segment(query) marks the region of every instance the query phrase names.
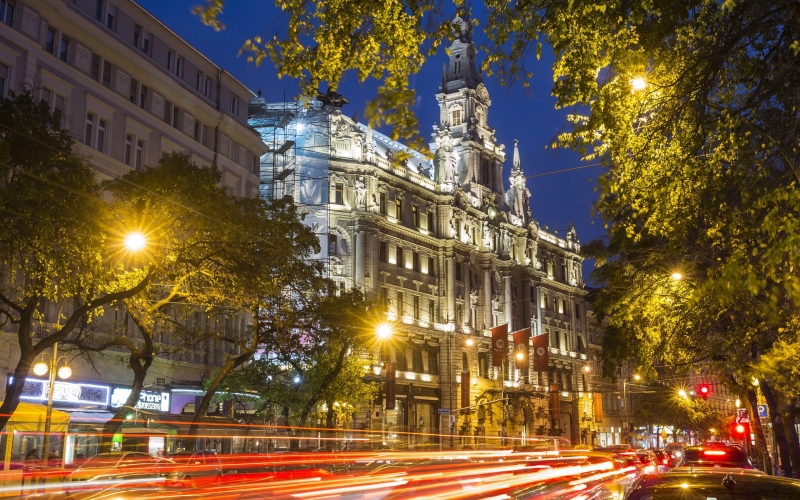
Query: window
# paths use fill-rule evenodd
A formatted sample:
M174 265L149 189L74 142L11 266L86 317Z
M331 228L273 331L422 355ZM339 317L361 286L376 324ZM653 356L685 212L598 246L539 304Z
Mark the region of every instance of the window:
M541 293L540 296L540 308L546 310L547 308L547 294L543 293Z
M49 88L45 87L42 87L40 93L40 101L47 104L49 108L50 106L52 96L52 92Z
M129 96L130 102L135 104L137 103L138 89L138 85L139 85L138 81L132 78L130 83L130 87Z
M179 129L179 127L180 108L176 106L173 106L171 124L173 128Z
M176 60L175 75L182 79L183 75L184 61L184 57L180 56L176 56Z
M233 94L231 95L230 104L230 112L234 114L234 115L238 115L239 111L239 98L237 95Z
M138 48L141 48L142 44L142 28L140 25L136 24L134 26L133 40L133 44Z
M172 113L172 103L169 101L165 100L164 109L164 114L163 119L167 124L171 123Z
M412 366L410 370L421 374L424 370L423 362L422 349L420 346L415 344L416 345L412 345Z
M62 34L60 41L60 46L58 56L61 61L67 62L68 54L69 54L70 38Z
M48 27L47 31L46 40L46 44L45 48L48 53L55 55L57 55L56 50L56 43L57 33L56 29L52 27Z
M105 153L106 149L106 137L108 125L107 121L99 118L97 128L97 136L95 145L95 149L101 152Z
M396 251L396 265L400 267L404 267L405 262L404 261L404 253L402 248L397 246Z
M138 104L140 108L145 109L146 109L148 90L147 86L141 85L140 87L139 96L139 100Z
M108 6L107 8L106 19L105 23L107 28L113 31L117 31L116 30L117 8L113 6Z
M395 200L395 216L398 221L402 221L403 204L402 200L399 196L399 194L398 194Z
M337 253L337 249L338 239L337 235L332 234L328 234L328 251L329 255L336 255Z
M56 93L53 105L53 111L55 115L58 119L60 128L64 129L66 125L66 120L67 98L64 96L57 94Z
M455 277L456 281L462 282L463 280L463 266L462 264L458 262L454 262L453 264L455 268Z
M96 117L93 113L87 113L86 119L84 144L91 147L93 146L94 132L95 123Z
M174 71L175 57L175 52L172 50L168 50L167 53L167 57L166 66L169 71Z
M379 195L379 212L384 215L388 214L387 213L386 193L381 192Z
M142 170L143 168L145 145L145 141L134 134L127 134L126 139L124 156L125 163L129 166L137 170Z
M397 314L401 317L404 313L404 295L402 291L398 291L397 294Z
M380 303L382 310L386 310L388 306L388 289L385 287L381 287L380 290Z
M419 296L414 295L413 300L413 316L415 320L419 320L421 316L420 315L420 305Z
M207 98L211 98L211 78L207 76L206 75L204 86L203 93Z
M91 76L93 80L98 81L100 80L100 75L101 65L102 61L99 55L93 53L91 63Z
M432 375L439 375L439 348L429 348L428 353L428 372Z
M489 372L490 360L488 352L478 352L478 367L479 377L483 379L489 379Z
M413 251L412 256L412 261L413 267L412 267L415 272L420 272L420 257L419 253Z
M455 125L459 125L461 122L461 110L459 109L455 109L454 111L453 109L451 116L452 116L451 120L451 124L455 126Z
M561 273L560 278L561 276L561 281L565 283L567 282L567 277L566 266L563 262L560 267L561 267Z
M432 277L434 274L434 258L432 257L428 257L428 261L427 274L431 275Z
M344 281L337 281L336 284L336 296L342 296L346 291L346 286Z
M97 20L102 22L102 17L104 0L95 0L96 4L96 6L95 11L96 9L95 17Z
M428 310L428 318L430 322L434 322L435 318L435 302L433 299L429 299Z
M107 61L104 61L103 64L102 85L108 88L111 88L111 77L112 69L113 65Z
M197 142L201 142L202 144L202 135L203 127L202 123L198 120L195 120L194 127L194 138Z
M420 218L419 209L417 205L412 205L412 217L413 223L416 228L420 227Z
M196 90L199 92L203 92L204 76L203 72L199 71L198 70L196 77Z
M427 226L428 232L432 234L434 231L434 212L429 207L427 214Z
M565 302L563 298L559 298L557 301L558 305L558 312L561 314L565 313L564 312L564 308Z
M7 25L12 27L14 26L16 6L15 2L8 1L4 0L0 0L0 20Z
M383 241L379 242L379 261L382 262L387 262L387 242Z
M343 192L344 190L343 183L339 182L335 182L335 204L342 205L344 204L343 199Z

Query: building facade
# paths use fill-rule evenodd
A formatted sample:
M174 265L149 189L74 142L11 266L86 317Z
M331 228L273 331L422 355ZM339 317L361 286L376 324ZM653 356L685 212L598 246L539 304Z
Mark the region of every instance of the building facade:
M580 401L592 399L584 368L588 358L580 245L574 226L559 234L534 220L516 140L512 152L510 175L505 174L508 151L496 139L489 115L491 101L476 62L477 52L470 23L456 19L462 35L451 43L449 57L436 97L441 113L430 143L432 159L341 113L346 100L333 92L306 103L269 103L261 97L250 100L250 122L270 149L261 162L262 193L269 198L291 197L300 205L321 241L322 251L316 257L328 264L328 273L341 290L356 286L385 305L387 317L395 325L392 339L377 345L371 381L385 382L387 361L396 364L397 408L386 410L385 397L355 419L355 428L372 431L373 439L413 446L432 444L437 434L451 434L453 446L492 445L503 439L545 435L565 437L576 443L581 441ZM549 365L547 371L534 371L532 361L526 369L516 369L511 357L500 367L492 366L491 327L507 324L510 332L531 327L533 335L549 334ZM402 437L409 430L432 436Z
M78 143L77 147L96 170L99 180L119 177L131 170L156 165L163 154L175 152L187 153L195 164L206 166L216 165L222 173L222 185L236 196L258 196L260 157L268 150L258 134L247 125L247 102L254 94L239 81L197 51L132 0L7 0L0 2L0 97L29 90L62 116L62 126L68 129ZM210 341L192 350L170 355L163 354L151 365L141 405L142 410L156 415L192 411L196 396L202 396L202 379L224 360L225 346ZM71 361L73 374L69 381L56 382L55 407L75 411L105 412L121 404L133 378L123 352L110 351L97 355L92 364L78 357ZM200 311L181 319L190 328L244 330L249 316L215 317ZM0 364L11 374L20 354L12 332L0 333ZM105 318L107 326L136 336L136 328L123 309L108 309ZM46 382L31 376L30 392L23 401L42 403ZM58 310L53 303L45 305L45 320L53 322ZM25 444L14 448L14 454L26 453ZM155 340L169 346L168 334ZM1 377L0 390L4 390L8 377ZM78 414L71 421L79 422Z

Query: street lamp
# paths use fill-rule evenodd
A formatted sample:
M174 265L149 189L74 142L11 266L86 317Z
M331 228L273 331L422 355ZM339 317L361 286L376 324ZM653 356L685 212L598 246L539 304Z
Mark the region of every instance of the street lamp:
M623 396L622 405L623 403L624 419L627 426L627 414L628 414L627 410L628 406L626 402L627 392L626 387L627 389L627 378L623 380ZM632 378L637 382L641 380L641 376L638 374L634 374ZM630 432L630 430L627 431ZM628 440L629 443L629 437Z
M127 235L124 241L124 244L127 249L133 252L141 251L146 246L147 242L145 237L142 233L138 232L132 232Z
M53 345L53 354L42 353L42 358L40 362L35 364L33 368L34 374L41 376L49 372L48 387L48 394L42 453L42 461L46 464L48 464L49 451L51 438L52 406L56 373L60 379L68 379L72 374L72 369L67 364L67 360L66 356L58 357L58 342ZM57 365L63 359L64 365L59 368ZM44 357L47 356L49 362L45 364Z
M679 272L673 272L671 275L672 280L675 281L680 281L683 277L681 273Z
M377 336L381 339L386 340L392 336L392 326L386 323L383 323L377 327Z
M633 91L640 91L645 89L647 85L646 81L644 77L636 77L631 80L631 87Z
M680 389L678 392L678 395L682 398L687 398L687 393L684 389Z

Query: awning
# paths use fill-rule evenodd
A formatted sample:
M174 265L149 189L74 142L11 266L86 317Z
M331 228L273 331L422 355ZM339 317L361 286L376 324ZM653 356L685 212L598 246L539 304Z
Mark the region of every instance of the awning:
M19 403L17 408L11 416L6 426L6 430L20 432L44 432L45 426L46 414L47 410L45 405L34 404L30 403ZM56 433L61 433L66 432L70 419L69 414L52 408L51 419L51 432Z
M93 412L87 411L76 411L72 412L68 412L70 417L70 424L93 424L99 426L101 426L113 418L114 414L106 411Z

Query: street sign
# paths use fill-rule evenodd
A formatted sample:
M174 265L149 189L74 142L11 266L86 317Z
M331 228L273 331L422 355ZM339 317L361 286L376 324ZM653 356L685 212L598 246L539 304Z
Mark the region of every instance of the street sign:
M446 414L450 413L450 409L444 408L439 408L438 410L438 414Z
M738 424L749 423L750 421L749 417L747 413L747 409L742 408L735 410L737 411L736 418L736 424Z
M766 405L757 405L757 409L759 418L769 418L769 413L768 406Z

